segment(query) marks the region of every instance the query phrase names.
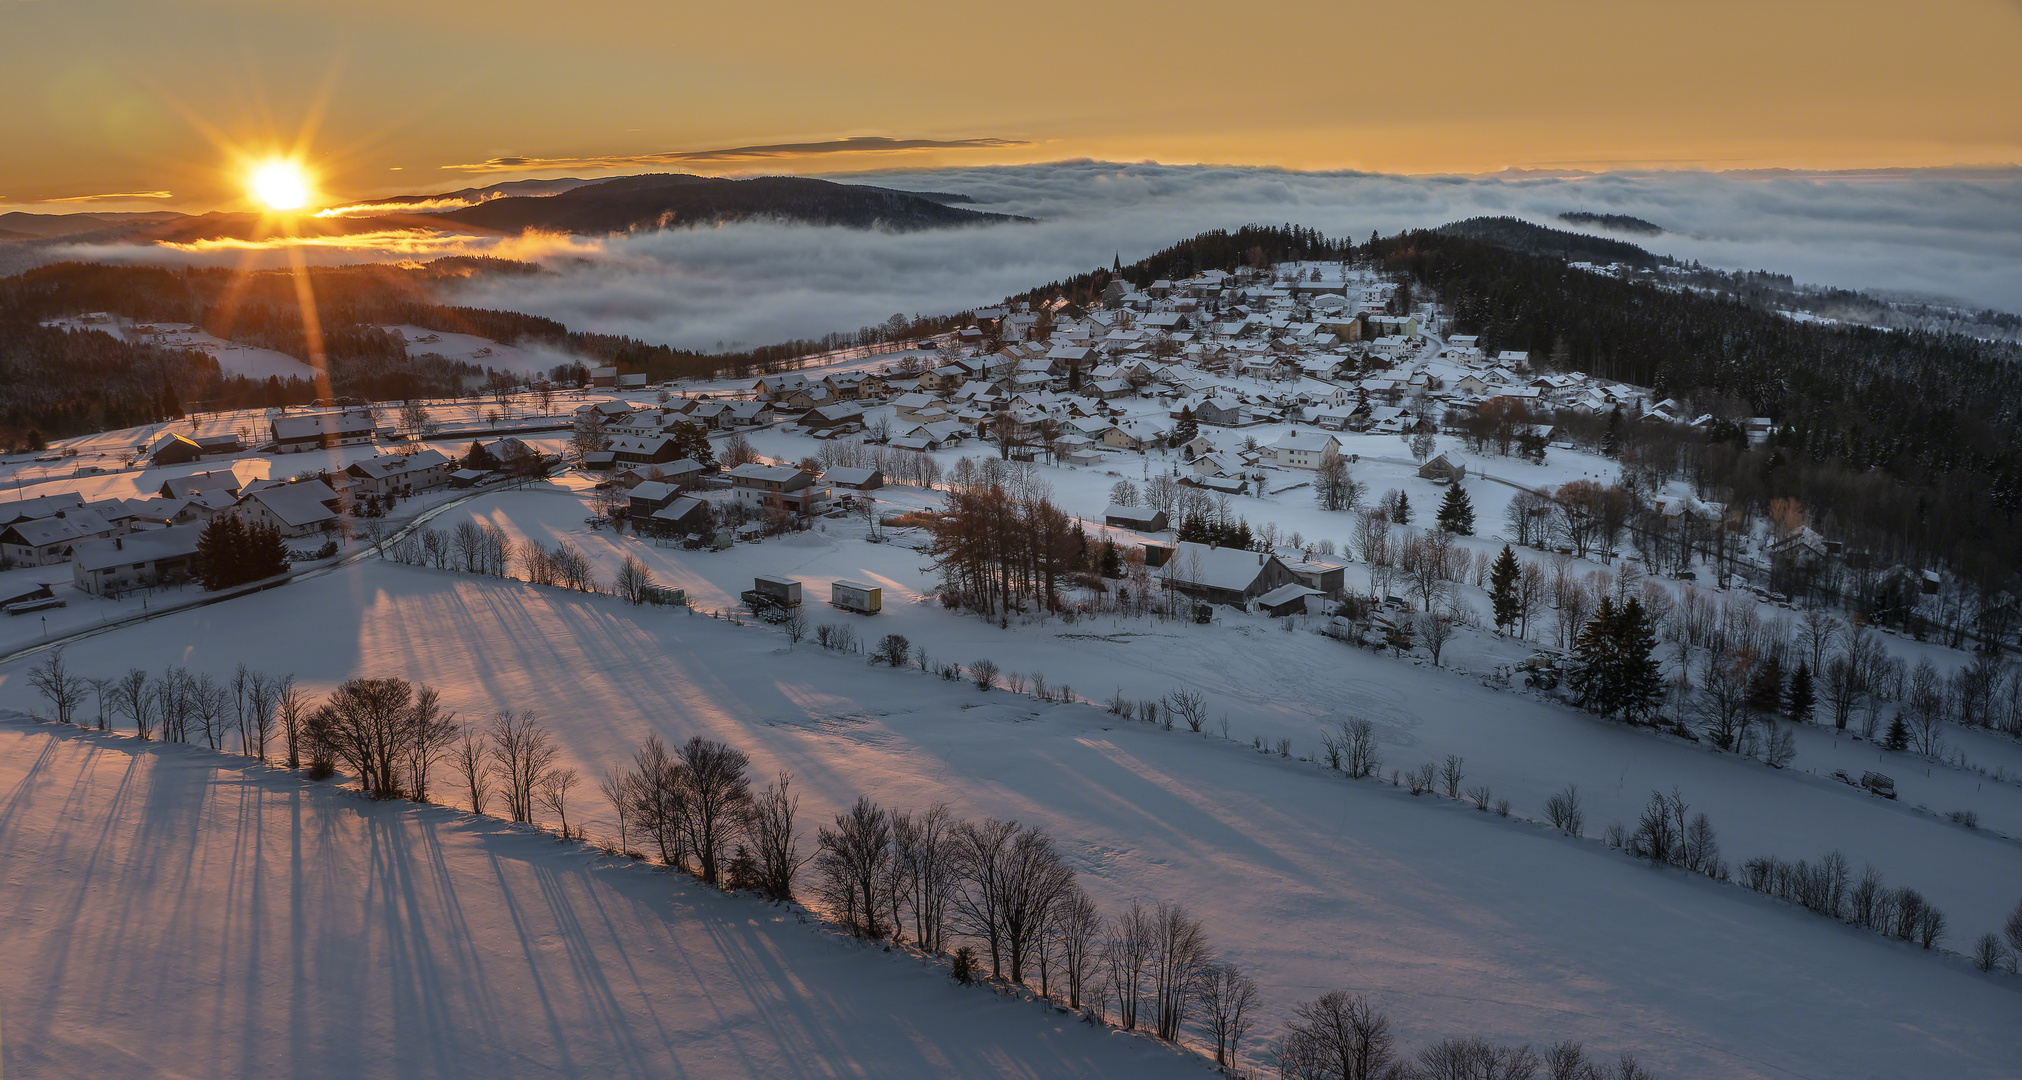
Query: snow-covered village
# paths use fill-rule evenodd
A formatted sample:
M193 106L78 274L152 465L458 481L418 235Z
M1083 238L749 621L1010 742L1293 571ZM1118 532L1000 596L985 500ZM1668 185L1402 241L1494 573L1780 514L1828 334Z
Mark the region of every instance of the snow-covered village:
M2022 691L2013 596L1861 546L1791 499L1759 508L1699 464L1708 447L1763 448L1779 436L1770 419L1714 414L1456 331L1438 296L1348 259L1109 283L1097 302L1011 301L926 337L900 333L742 375L668 382L474 336L388 326L415 356L451 348L492 370L463 396L213 412L51 442L2 463L0 771L10 1050L15 1069L140 1075L152 1060L229 1062L235 1075L508 1073L744 1075L1347 1075L1602 1077L2013 1076L2014 949L2022 946ZM196 330L92 312L59 321L69 331L191 342L258 374L279 364ZM54 937L24 933L49 911L81 913Z
M1045 5L979 13L910 4L209 3L0 3L0 1080L2022 1080L2022 126L2022 6L1946 0L1912 13L1878 5L1493 4Z

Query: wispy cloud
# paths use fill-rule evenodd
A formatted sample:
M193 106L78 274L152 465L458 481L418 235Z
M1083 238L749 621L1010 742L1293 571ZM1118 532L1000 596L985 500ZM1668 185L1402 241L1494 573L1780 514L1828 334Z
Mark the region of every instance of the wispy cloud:
M953 140L917 139L897 139L875 136L861 136L815 142L761 145L694 151L668 152L640 155L587 157L496 157L483 162L442 166L446 169L471 173L609 169L689 164L731 163L844 154L884 154L914 151L993 149L1034 145L1028 141L990 137Z
M69 204L118 201L143 199L156 200L172 199L175 193L165 190L93 194L40 200L49 203Z
M321 210L315 216L325 218L371 217L392 214L414 214L443 212L480 204L504 196L505 192L483 192L468 197L454 196L382 202L366 202Z

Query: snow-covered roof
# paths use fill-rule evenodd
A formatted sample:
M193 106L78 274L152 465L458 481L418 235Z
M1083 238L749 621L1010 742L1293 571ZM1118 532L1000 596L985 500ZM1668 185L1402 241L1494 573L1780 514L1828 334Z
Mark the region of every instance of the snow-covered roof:
M99 571L118 566L139 564L195 555L203 525L186 525L161 529L145 530L122 537L93 540L79 544L74 550L72 560L76 567L87 572Z

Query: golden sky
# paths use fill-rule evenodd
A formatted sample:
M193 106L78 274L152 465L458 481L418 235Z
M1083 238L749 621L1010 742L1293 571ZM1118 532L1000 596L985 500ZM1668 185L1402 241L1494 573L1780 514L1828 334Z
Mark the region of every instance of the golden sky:
M321 174L322 202L445 190L531 175L594 175L600 171L817 172L1094 158L1430 173L1532 168L1851 168L2022 163L2022 1L1942 0L1924 4L1614 0L1215 3L962 5L943 2L684 4L630 0L269 0L0 0L0 210L74 199L38 209L243 208L235 157L297 148ZM709 151L777 145L785 151L723 155Z

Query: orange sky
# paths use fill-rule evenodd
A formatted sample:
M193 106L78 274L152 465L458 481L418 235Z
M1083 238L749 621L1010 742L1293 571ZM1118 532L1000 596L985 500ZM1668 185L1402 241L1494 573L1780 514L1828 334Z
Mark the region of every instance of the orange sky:
M896 0L880 4L674 5L636 0L560 5L548 0L286 0L0 0L0 209L241 208L235 155L298 147L321 172L324 202L447 189L528 175L594 175L597 171L814 172L1098 157L1423 173L1583 167L1838 168L2022 163L2022 1L1943 0L1910 8L1872 3L1433 0L1363 4L1286 0L1252 7L1191 1L1098 5L1041 0L987 15L957 4ZM982 145L681 159L649 157L750 146L821 144L861 136ZM543 168L483 166L495 159L536 159ZM109 194L123 199L29 206Z

